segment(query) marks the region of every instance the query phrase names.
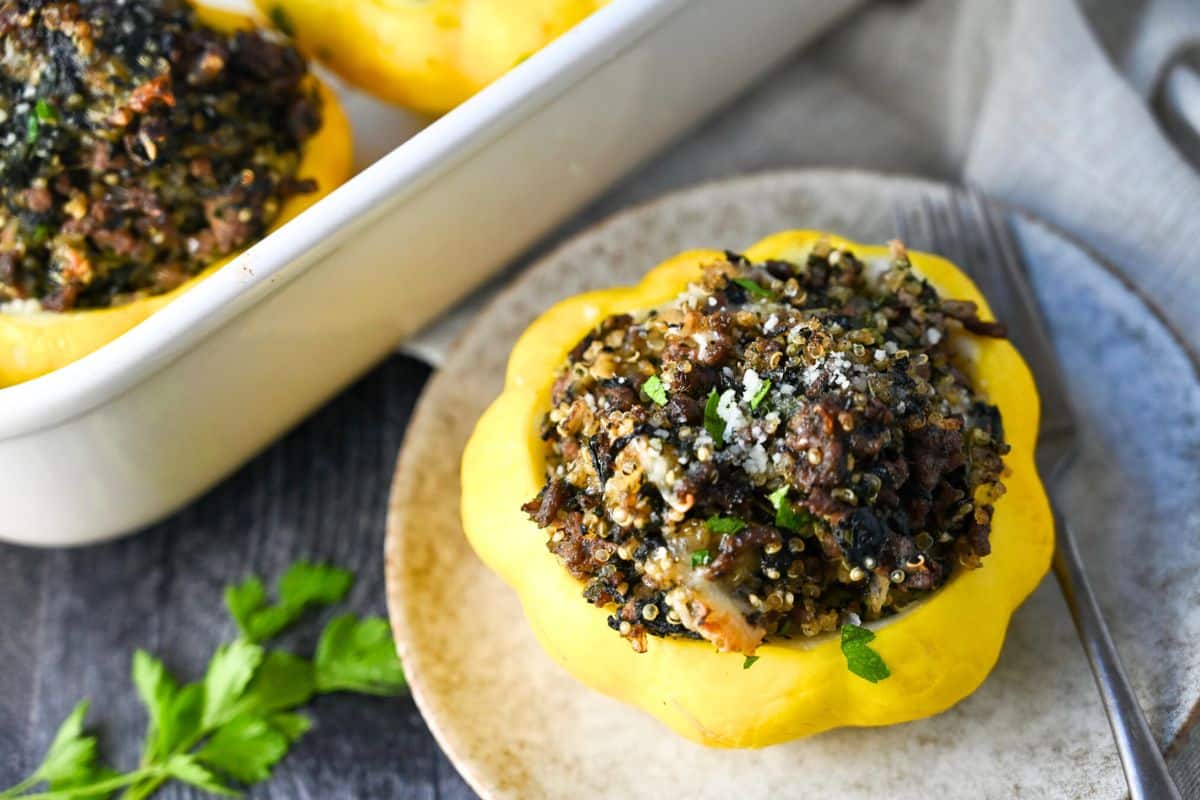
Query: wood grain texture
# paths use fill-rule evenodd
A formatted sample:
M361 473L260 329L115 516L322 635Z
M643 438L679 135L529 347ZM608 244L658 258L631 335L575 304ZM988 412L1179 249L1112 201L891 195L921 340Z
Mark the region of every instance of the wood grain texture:
M35 767L59 722L79 698L90 697L106 761L128 769L137 759L146 719L129 679L129 660L135 647L146 648L161 657L182 680L200 676L214 647L236 635L221 600L222 587L253 572L272 582L296 559L326 560L354 570L359 577L343 608L362 614L385 614L381 550L387 494L393 464L415 399L429 374L427 366L398 356L386 362L220 486L177 515L139 535L106 545L76 550L40 551L0 545L0 786L10 786ZM390 699L336 695L318 698L307 712L315 725L277 769L272 781L252 788L249 798L468 798L474 796L438 749L409 697ZM311 652L323 620L316 617L280 642L300 653ZM172 784L158 796L184 799L206 795Z

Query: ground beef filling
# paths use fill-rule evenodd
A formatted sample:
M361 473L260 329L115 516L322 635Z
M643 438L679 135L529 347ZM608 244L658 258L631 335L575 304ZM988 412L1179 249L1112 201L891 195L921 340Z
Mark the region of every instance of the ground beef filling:
M963 331L1001 337L999 325L979 320L974 303L941 299L933 287L913 272L902 246L893 244L892 258L864 264L851 253L819 242L805 263L752 263L734 253L705 267L702 279L672 302L645 314L609 316L576 345L557 379L542 431L547 448L547 484L523 509L549 533L549 548L584 586L586 600L614 611L608 622L641 652L648 636L705 638L723 650L751 653L765 638L810 637L852 622L886 617L940 587L956 569L976 569L987 554L993 502L1002 494L1004 439L999 411L971 390Z
M261 238L289 196L316 188L297 173L301 146L320 126L320 105L303 59L291 46L263 32L222 33L202 26L186 0L0 0L0 267L0 301L10 310L40 307L49 310L104 307L173 288L215 260Z

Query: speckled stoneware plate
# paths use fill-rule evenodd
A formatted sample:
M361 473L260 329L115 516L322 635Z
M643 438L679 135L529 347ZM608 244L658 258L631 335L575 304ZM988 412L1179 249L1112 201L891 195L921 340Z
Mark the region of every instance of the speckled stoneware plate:
M895 235L894 212L926 194L951 191L935 184L855 172L804 171L751 177L701 186L626 212L572 239L528 271L476 318L424 392L396 470L387 543L389 602L395 634L418 704L437 738L471 785L487 798L597 797L786 798L1122 797L1125 791L1112 739L1090 675L1057 588L1049 578L1016 614L997 668L976 694L936 718L880 729L844 729L761 751L708 751L674 735L650 717L582 687L542 653L522 615L516 596L471 553L459 523L459 458L474 421L499 391L509 349L526 325L553 302L583 290L633 282L661 259L689 247L743 248L767 233L794 227L829 229L860 241L881 241ZM1023 219L1018 229L1084 424L1083 450L1063 499L1153 729L1175 748L1200 695L1200 419L1200 380L1186 349L1126 286L1092 257L1043 225Z

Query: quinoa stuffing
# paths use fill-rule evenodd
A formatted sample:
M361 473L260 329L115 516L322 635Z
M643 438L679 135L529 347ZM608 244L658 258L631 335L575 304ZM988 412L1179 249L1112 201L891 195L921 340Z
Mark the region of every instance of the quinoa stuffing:
M803 264L780 261L752 263L734 252L704 268L702 278L671 302L645 313L609 316L573 348L556 381L542 428L547 458L547 483L523 509L548 533L548 547L584 586L585 599L612 612L608 624L644 652L647 636L705 638L721 649L751 655L765 639L812 636L892 614L934 591L958 569L977 569L988 552L993 502L1004 493L1002 456L1008 452L998 409L972 390L960 332L1003 337L1001 326L980 320L972 302L945 299L912 269L903 245L892 243L892 258L864 264L851 252L820 241Z
M319 100L303 59L291 45L264 31L221 32L204 26L186 0L0 0L0 300L5 310L100 308L173 289L214 261L240 249L264 235L287 197L317 188L297 173L302 145L321 125Z

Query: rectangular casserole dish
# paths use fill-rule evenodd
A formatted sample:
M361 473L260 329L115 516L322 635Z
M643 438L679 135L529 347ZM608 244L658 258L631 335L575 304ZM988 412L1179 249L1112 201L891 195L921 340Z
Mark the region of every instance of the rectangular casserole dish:
M36 380L0 391L0 540L58 547L98 541L132 531L167 515L220 480L625 172L692 125L856 4L857 0L616 0L458 108L422 128L325 199L125 335L83 359ZM403 140L404 121L394 113L388 131L379 129L380 112L352 97L348 106L359 142L378 152L389 134Z

